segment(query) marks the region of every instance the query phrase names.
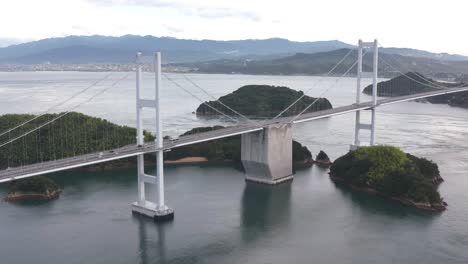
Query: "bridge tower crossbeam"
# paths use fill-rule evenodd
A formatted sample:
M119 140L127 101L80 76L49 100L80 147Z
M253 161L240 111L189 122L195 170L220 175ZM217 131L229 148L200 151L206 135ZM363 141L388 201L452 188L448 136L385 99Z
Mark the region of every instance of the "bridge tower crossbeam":
M156 221L169 220L173 219L174 211L165 204L164 189L164 183L163 144L162 127L160 101L161 71L161 55L159 51L154 55L155 89L155 99L141 99L142 71L143 58L140 52L137 55L136 80L136 97L137 145L141 147L144 143L144 134L142 112L144 108L151 108L155 109L156 123L155 129L156 133L155 145L156 151L156 176L145 174L144 154L137 155L138 190L138 200L132 204L132 212L155 218ZM147 183L157 185L157 203L146 200L145 185Z
M373 50L373 69L371 73L373 81L372 88L372 99L371 116L371 120L370 124L364 123L361 122L361 111L356 111L355 115L355 134L354 143L350 145L350 149L352 150L356 149L361 146L360 137L360 130L370 130L370 140L369 145L375 145L375 128L376 118L377 96L378 72L378 42L376 38L373 42L364 42L359 39L358 46L357 78L356 95L356 104L359 104L361 100L360 95L361 97L362 90L361 81L365 73L363 71L363 50L367 48Z

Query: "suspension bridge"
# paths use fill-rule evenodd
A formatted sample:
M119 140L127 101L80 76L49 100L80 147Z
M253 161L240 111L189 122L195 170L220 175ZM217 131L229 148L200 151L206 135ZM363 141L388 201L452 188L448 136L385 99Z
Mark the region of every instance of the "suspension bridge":
M242 137L242 162L246 171L246 179L265 184L276 184L292 179L292 125L349 113L355 113L355 137L351 149L360 147L360 130L370 130L370 145L375 145L376 108L383 106L403 102L468 91L468 86L461 85L449 88L432 81L411 80L433 89L426 92L411 93L401 96L392 96L381 99L377 99L378 87L378 73L379 57L377 41L367 43L359 41L357 48L357 57L352 65L341 76L337 77L337 82L353 69L357 69L356 102L353 104L314 112L306 111L335 86L328 87L321 95L298 114L294 116L281 116L309 93L309 89L271 120L252 120L221 102L223 109L215 108L211 105L206 104L220 114L237 122L239 124L212 131L182 136L176 139L167 139L163 140L160 103L160 92L161 80L163 76L202 103L207 103L171 78L161 73L161 56L159 52L152 60L155 77L154 99L141 98L142 71L144 58L141 54L137 54L136 79L136 113L137 143L133 144L50 160L10 167L0 171L0 183L76 168L137 156L138 199L132 206L133 211L144 215L163 220L172 218L174 211L165 204L163 153L175 148L238 135ZM156 133L154 142L144 142L142 114L144 108L155 109ZM20 140L59 120L77 108L75 106L51 119L0 144L1 148ZM372 78L372 101L361 102L362 85L360 80L367 75ZM145 173L144 154L156 153L156 176ZM155 203L146 199L145 184L155 184L159 190ZM373 55L372 72L367 73L363 72L363 57L370 51ZM13 131L39 118L41 114L23 123L16 125L1 133L0 136ZM88 103L118 83L119 79L106 88L93 95L82 103ZM361 123L361 113L364 109L372 112L370 123ZM330 76L337 67L350 55L352 50L323 77ZM75 94L58 104L62 105L74 99L79 94ZM225 109L239 116L240 120L224 113ZM216 99L192 81L190 82L212 98ZM97 83L94 83L80 92L85 92ZM52 109L47 109L43 114L47 113ZM383 61L389 66L389 62ZM406 76L402 71L402 76Z

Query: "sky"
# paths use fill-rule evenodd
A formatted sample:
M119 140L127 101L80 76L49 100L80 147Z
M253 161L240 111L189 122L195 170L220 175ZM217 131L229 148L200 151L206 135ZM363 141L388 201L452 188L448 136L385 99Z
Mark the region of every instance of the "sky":
M328 0L289 0L285 1L269 0L0 0L0 46L52 37L61 37L71 35L94 35L119 36L128 34L141 35L168 36L187 39L209 39L222 40L245 39L261 39L275 37L285 38L296 41L339 40L353 44L360 38L367 42L377 38L383 47L407 47L439 52L444 52L468 55L468 32L463 27L468 25L468 0L462 0Z

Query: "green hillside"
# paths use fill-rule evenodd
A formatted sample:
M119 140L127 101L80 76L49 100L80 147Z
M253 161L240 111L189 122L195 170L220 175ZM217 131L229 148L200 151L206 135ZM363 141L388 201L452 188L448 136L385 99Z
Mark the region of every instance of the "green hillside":
M111 149L135 143L136 129L125 126L116 125L106 120L85 115L80 113L72 112L50 124L45 126L34 132L12 143L0 148L0 169L56 159L100 151L106 149ZM0 137L0 144L16 137L35 128L44 123L55 118L61 114L47 114L15 130ZM0 116L0 133L18 125L28 120L32 119L35 115L23 114L7 114ZM148 133L145 133L145 137L149 140L152 136Z
M304 94L302 91L296 91L287 87L264 85L246 85L227 95L220 97L218 100L238 112L246 116L267 117L275 116ZM309 96L305 96L286 112L282 116L298 114L317 99ZM320 110L331 109L333 105L325 98L320 98L305 112L312 112ZM196 113L202 115L215 115L219 114L211 108L204 104L202 104L197 108ZM233 116L237 115L216 101L210 101L206 103L228 114Z

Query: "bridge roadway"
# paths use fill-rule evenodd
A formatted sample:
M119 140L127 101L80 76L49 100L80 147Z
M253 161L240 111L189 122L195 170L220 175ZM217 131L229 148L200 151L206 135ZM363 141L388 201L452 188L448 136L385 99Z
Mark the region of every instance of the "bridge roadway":
M109 151L97 152L89 154L50 161L12 168L0 171L0 183L54 172L96 164L119 159L126 158L156 151L154 141L141 146L133 145L129 145ZM269 125L281 123L291 123L295 124L363 110L369 109L373 107L372 101L358 104L354 104L316 112L307 113L292 121L292 117L286 117L252 123L247 123L229 127L213 131L195 134L181 137L175 140L164 140L163 150L168 151L174 148L213 140L252 132L261 130ZM468 86L461 88L454 88L410 95L377 100L377 107L408 101L420 99L446 94L468 91Z

